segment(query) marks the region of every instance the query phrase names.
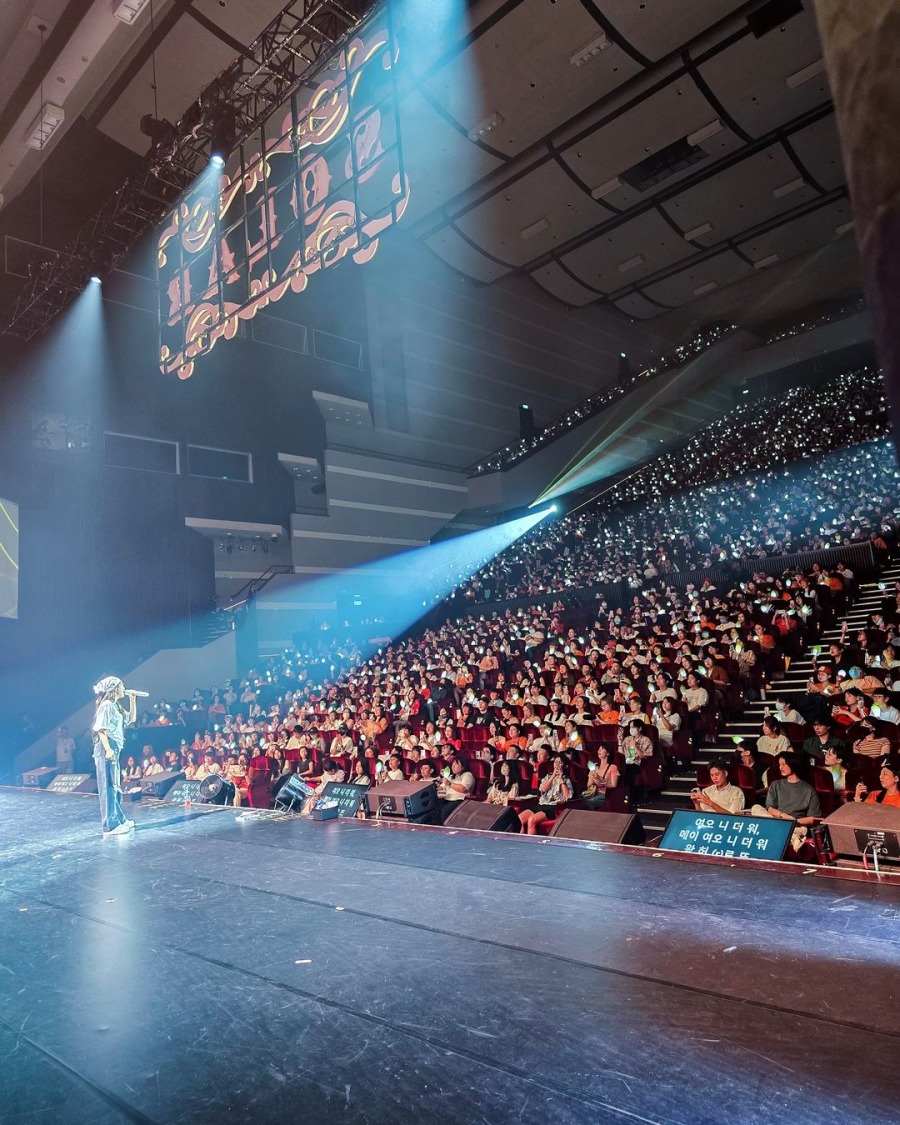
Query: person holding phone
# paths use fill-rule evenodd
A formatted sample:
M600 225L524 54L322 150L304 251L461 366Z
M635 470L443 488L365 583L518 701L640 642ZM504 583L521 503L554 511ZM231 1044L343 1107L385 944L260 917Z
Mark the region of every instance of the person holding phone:
M393 752L388 758L386 766L379 778L379 782L404 781L404 775L400 756Z
M466 767L461 759L453 757L449 764L442 771L442 778L438 786L438 794L442 821L446 820L449 815L458 804L472 794L475 788L475 779L473 775Z
M601 809L606 802L607 793L618 785L620 778L620 772L615 762L611 760L609 746L601 743L598 748L598 762L589 762L588 785L583 794L585 807L589 809Z
M745 799L743 791L729 782L727 763L723 760L717 760L710 765L709 772L711 784L706 788L695 787L690 795L695 808L698 812L711 812L729 815L743 813L745 806Z
M498 805L507 806L511 800L515 800L519 796L520 784L519 764L515 761L502 761L499 767L499 775L488 791L486 798L487 803Z
M546 820L556 818L559 806L573 799L574 790L565 770L565 758L559 754L554 757L552 771L540 782L539 789L538 805L536 809L527 809L520 813L521 831L526 834L536 834L538 825Z
M881 786L880 791L869 793L866 785L862 782L857 784L854 798L855 802L876 803L882 804L892 807L900 808L900 773L898 769L885 763L880 772L879 779Z

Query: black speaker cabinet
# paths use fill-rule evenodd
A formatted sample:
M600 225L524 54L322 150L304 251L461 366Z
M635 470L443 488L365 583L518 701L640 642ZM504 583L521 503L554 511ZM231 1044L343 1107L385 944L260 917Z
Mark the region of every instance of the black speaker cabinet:
M167 805L186 805L189 801L192 805L203 803L201 788L203 781L194 779L186 779L182 774L167 790L164 800Z
M513 808L495 805L473 800L462 800L444 821L444 827L471 829L502 832L519 832L521 828L520 818Z
M417 818L433 812L438 806L436 786L434 781L425 780L416 782L398 781L381 784L367 790L366 799L369 813L411 819Z
M296 774L291 774L278 792L277 798L274 803L275 807L282 810L301 807L308 798L316 792L316 788L307 784Z
M645 838L644 829L638 817L629 813L617 813L600 810L564 809L553 823L549 833L551 837L597 842L620 844L639 845L643 843Z
M183 780L185 775L181 769L176 771L165 771L143 778L141 784L142 791L145 796L164 799L170 790L179 780Z
M84 774L58 774L46 789L51 792L83 794L97 793L97 783L95 774Z
M32 788L47 788L57 775L58 771L56 767L40 767L33 770L23 772L22 777L22 786Z
M824 821L830 836L833 850L838 854L857 857L867 850L871 852L873 846L878 849L879 859L900 860L900 809L877 803L863 803L849 802L835 810Z

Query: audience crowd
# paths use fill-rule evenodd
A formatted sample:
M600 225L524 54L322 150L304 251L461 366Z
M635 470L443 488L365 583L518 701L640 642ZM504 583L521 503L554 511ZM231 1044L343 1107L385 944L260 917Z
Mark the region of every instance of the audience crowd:
M771 344L783 339L802 334L857 314L866 310L868 306L865 296L829 302L826 307L821 307L815 311L806 312L786 325L782 324L776 327L765 336L765 343Z
M589 397L568 410L531 436L519 439L471 467L470 475L475 476L510 468L551 443L567 432L598 413L648 379L680 366L695 358L732 331L736 326L721 323L699 330L692 339L673 349L650 366Z
M695 486L764 469L799 462L886 435L890 429L882 377L878 370L864 369L847 372L820 388L794 388L780 395L742 404L692 437L683 448L655 459L604 495L607 502L624 502Z
M151 775L164 766L183 766L193 778L221 774L235 785L239 802L257 782L258 802L268 805L273 792L294 772L313 785L332 779L367 786L402 778L436 777L444 816L468 795L516 807L524 831L534 833L567 801L626 810L638 798L658 791L677 762L691 759L699 746L714 740L727 717L736 714L842 607L852 576L842 570L817 570L810 577L798 571L775 577L759 574L729 590L648 588L618 608L598 601L565 610L558 603L465 617L378 651L340 676L319 681L308 675L301 653L284 653L237 684L195 693L190 712L200 719L196 732L157 760L145 749L143 769ZM165 719L170 704L160 703L154 712ZM139 763L127 761L127 777Z
M136 784L167 769L182 769L193 779L221 776L234 787L234 802L268 807L294 774L310 793L331 780L367 788L402 779L435 779L443 820L470 796L515 809L523 833L540 833L564 805L625 810L662 789L669 775L717 740L729 719L778 681L787 665L813 643L816 663L805 694L792 702L771 695L758 738L736 741L732 755L701 769L691 799L697 809L787 817L795 822L794 845L802 849L806 832L842 798L900 804L897 767L900 729L900 586L883 588L883 602L856 634L828 647L814 642L846 609L858 582L848 565L786 561L782 573L731 573L720 565L869 540L878 562L885 562L895 535L900 478L891 446L870 440L830 455L748 476L739 455L772 461L771 433L758 434L738 411L736 437L721 432L708 443L740 469L741 477L712 485L699 467L706 451L698 445L658 471L669 473L653 502L594 504L555 523L544 523L482 569L462 592L467 598L536 596L537 604L470 612L365 653L344 629L324 629L306 646L268 659L238 682L226 682L173 704L162 699L141 716L142 729L172 728L164 749L155 737L124 762L125 782ZM783 399L785 412L815 404L831 422L830 440L849 440L856 418L840 419L808 391ZM880 389L868 374L851 410L882 412ZM707 574L677 590L665 576L684 569L707 569ZM785 428L777 433L778 449L799 455ZM564 588L589 588L563 605L558 596ZM589 589L613 581L615 592Z
M892 446L884 440L863 444L791 467L777 467L754 475L629 504L607 505L604 497L554 522L545 521L489 562L454 594L475 601L495 601L553 593L565 589L624 582L636 590L674 571L689 571L778 555L823 549L871 540L882 550L882 535L893 533L900 479Z

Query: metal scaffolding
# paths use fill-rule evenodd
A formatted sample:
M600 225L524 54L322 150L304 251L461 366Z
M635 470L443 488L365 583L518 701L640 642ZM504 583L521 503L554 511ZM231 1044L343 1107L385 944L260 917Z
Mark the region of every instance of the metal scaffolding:
M84 225L65 249L40 260L0 321L1 332L29 340L46 328L79 294L90 276L114 268L150 228L162 221L207 164L214 139L227 133L233 149L264 123L267 117L310 77L322 57L330 53L361 21L374 4L372 0L292 0L242 54L204 88L180 119L155 142L140 166Z

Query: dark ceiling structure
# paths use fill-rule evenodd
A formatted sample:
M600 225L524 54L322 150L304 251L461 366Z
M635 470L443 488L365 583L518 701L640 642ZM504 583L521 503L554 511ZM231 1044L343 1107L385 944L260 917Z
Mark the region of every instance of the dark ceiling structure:
M112 270L135 247L143 235L159 224L214 156L224 158L303 82L316 65L357 23L367 4L362 0L292 0L247 48L242 48L230 65L198 94L174 123L147 113L140 121L141 133L150 137L150 149L134 173L107 199L60 252L43 256L34 262L3 327L6 333L30 339L45 328L83 287L89 276Z
M458 159L458 177L428 185L411 206L413 229L421 240L456 269L486 284L511 275L526 276L569 307L607 302L632 318L650 318L691 305L694 323L750 308L773 289L812 262L808 298L826 297L857 278L851 213L831 101L812 4L789 0L749 3L732 0L571 0L509 0L495 5L456 53L433 62L408 98L406 146L413 155L423 134L450 150L473 144L466 132L478 123L453 115L465 74L479 75L480 132L478 161Z
M693 326L716 318L759 321L860 287L851 213L812 0L477 0L452 42L426 39L416 25L423 6L395 5L398 38L417 45L408 55L403 110L405 162L414 188L403 227L452 268L478 284L525 277L568 308L603 304L633 319L663 318ZM278 92L282 93L369 4L361 0L298 0L287 9L317 32L277 52L285 0L125 0L138 12L132 25L109 20L110 0L19 0L0 12L0 189L7 198L0 219L5 251L0 296L16 298L30 331L48 319L39 299L41 268L57 283L66 247L102 205L105 218L127 216L114 257L163 213L208 153L216 107L232 102L241 85L247 96L234 108L237 133ZM53 94L66 112L58 133L37 153L22 142L22 128ZM147 116L176 126L168 155L153 174L140 121ZM42 178L74 203L45 223L36 203ZM74 133L80 146L99 154L76 183L67 182L63 159L71 160ZM83 257L100 232L86 226L63 285L83 282ZM262 62L261 44L275 64Z

